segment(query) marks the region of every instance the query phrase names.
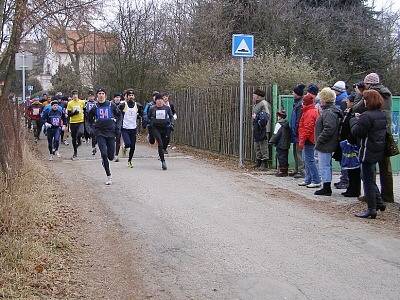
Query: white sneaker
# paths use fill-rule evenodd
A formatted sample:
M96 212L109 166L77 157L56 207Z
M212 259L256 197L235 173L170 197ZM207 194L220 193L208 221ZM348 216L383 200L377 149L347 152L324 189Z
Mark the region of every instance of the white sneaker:
M61 156L59 152L60 151L55 151L55 156L56 154L57 158L61 158Z
M54 157L55 156L51 154L49 157L49 161L53 161Z
M307 183L304 181L300 183L298 183L298 186L307 186L310 184L308 183Z
M107 176L107 180L105 184L107 185L111 185L112 183L112 177L111 176Z
M114 159L114 162L119 162L119 157L117 155Z
M310 183L312 184L308 184L307 187L308 188L317 188L321 187L321 186L320 182L319 184L315 183Z
M69 144L67 140L64 140L63 144L64 142L64 145L68 146Z

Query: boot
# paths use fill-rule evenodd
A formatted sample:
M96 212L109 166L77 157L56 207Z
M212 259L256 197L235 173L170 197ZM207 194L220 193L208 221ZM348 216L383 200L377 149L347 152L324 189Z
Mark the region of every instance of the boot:
M378 210L382 211L382 212L386 210L386 205L383 203L379 203L381 204L377 204L377 206L376 210Z
M261 167L262 161L261 159L257 159L256 164L255 162L254 168L256 169Z
M326 182L324 183L323 184L323 188L319 190L318 190L313 194L316 195L327 196L331 196L332 192L331 188L331 184L330 182Z
M267 171L268 167L268 165L267 160L262 160L261 162L260 171Z
M368 208L366 211L359 213L355 214L356 217L363 218L367 218L371 217L371 219L375 219L377 215L377 213L376 209L372 209Z
M279 170L276 174L275 176L278 177L287 177L288 175L288 168L279 168Z

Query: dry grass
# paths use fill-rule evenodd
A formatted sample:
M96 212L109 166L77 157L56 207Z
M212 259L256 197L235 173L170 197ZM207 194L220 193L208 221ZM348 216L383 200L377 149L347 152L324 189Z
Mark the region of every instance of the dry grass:
M20 177L11 180L7 187L3 177L0 186L0 298L22 298L31 299L47 297L56 298L68 298L72 295L68 288L71 279L70 272L65 266L70 258L69 252L74 247L67 229L75 217L68 206L63 208L62 201L63 196L62 190L45 168L33 156L29 150L24 151L26 163L25 169L21 173Z

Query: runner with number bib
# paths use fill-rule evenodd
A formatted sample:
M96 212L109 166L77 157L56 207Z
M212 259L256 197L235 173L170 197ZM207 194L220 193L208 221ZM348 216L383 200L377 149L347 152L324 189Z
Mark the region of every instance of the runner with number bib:
M121 113L115 104L110 101L106 100L106 91L103 89L99 89L96 94L97 96L97 104L90 110L88 115L90 124L93 126L94 132L101 155L102 159L102 164L105 170L107 177L106 185L112 185L112 179L109 162L114 159L115 151L115 137L119 134L120 130Z
M65 129L65 122L66 122L64 113L59 108L58 101L54 100L51 103L51 111L46 111L44 115L43 114L44 125L47 131L48 147L50 154L49 160L53 160L54 155L60 158L59 148L61 135L61 131Z
M89 91L87 100L84 111L85 111L85 131L88 136L91 140L92 146L92 153L93 157L97 152L96 147L96 142L97 144L96 138L94 134L93 128L90 124L88 120L88 115L91 109L96 106L95 96L93 91Z
M167 166L165 161L164 152L164 146L167 142L167 131L170 126L173 125L173 115L170 107L165 105L162 94L157 94L155 97L155 104L150 108L148 112L149 128L151 131L152 135L157 142L158 146L158 151L159 155L162 165L162 170L167 170Z
M143 116L143 106L136 102L135 101L134 89L127 89L126 94L126 101L121 103L119 106L119 108L123 115L122 128L121 130L124 143L124 149L129 149L128 167L133 168L132 160L135 150L137 130L137 122L138 116Z

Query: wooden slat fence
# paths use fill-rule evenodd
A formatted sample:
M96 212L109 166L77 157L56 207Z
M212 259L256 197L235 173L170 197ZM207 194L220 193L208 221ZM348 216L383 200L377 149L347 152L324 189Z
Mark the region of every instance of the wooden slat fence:
M213 87L203 89L191 88L181 91L171 93L177 112L178 116L173 137L174 142L190 146L196 148L231 156L239 156L239 99L240 91L239 87ZM254 160L254 152L252 138L252 93L257 87L246 86L245 91L244 142L244 158L247 160ZM272 89L270 86L260 87L266 91L268 101L272 102Z

